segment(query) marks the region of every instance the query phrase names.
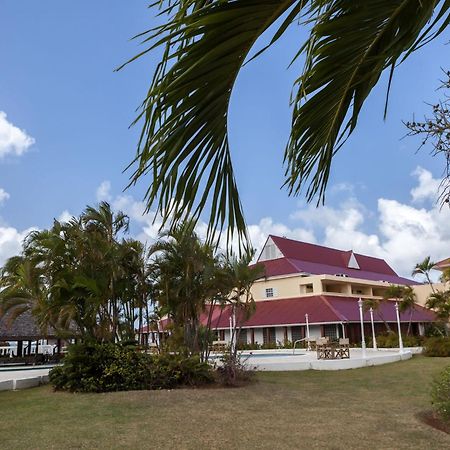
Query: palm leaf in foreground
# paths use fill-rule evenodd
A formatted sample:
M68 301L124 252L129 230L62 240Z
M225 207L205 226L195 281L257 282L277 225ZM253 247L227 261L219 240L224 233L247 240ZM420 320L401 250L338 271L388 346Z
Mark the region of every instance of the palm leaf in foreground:
M409 54L441 33L449 23L450 1L392 0L296 0L230 0L161 2L172 16L167 24L142 35L150 47L139 55L163 45L165 50L138 119L143 119L143 127L131 183L148 174L152 179L146 194L147 210L155 203L165 225L168 221L172 226L191 215L196 221L203 210L209 208L209 236L228 225L228 237L237 231L239 238L246 238L245 222L234 176L228 143L227 118L230 96L236 78L256 39L283 15L284 20L274 35L273 42L301 15L311 29L310 36L297 53L306 57L305 69L296 84L291 134L285 153L286 185L290 194L298 195L307 184L306 198L310 201L316 197L323 201L334 155L354 129L363 104L385 69L391 67L391 77L396 64Z

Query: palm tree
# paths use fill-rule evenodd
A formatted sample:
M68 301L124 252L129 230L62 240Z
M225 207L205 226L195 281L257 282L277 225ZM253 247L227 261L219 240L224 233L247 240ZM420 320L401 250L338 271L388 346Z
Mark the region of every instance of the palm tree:
M399 311L401 312L410 311L409 323L407 332L408 336L410 333L413 313L415 309L416 296L413 289L409 286L395 285L390 285L386 290L384 294L384 299L394 299L398 303Z
M425 277L433 292L435 291L434 288L433 284L430 278L430 271L434 269L435 267L435 263L431 261L430 256L427 256L421 263L417 263L414 268L412 272L412 276L421 275L425 276Z
M139 35L146 48L128 63L158 47L163 47L162 56L136 121L143 122L131 183L135 183L145 175L152 176L146 196L148 210L154 204L163 218L163 224L175 225L190 216L197 220L203 209L209 208L209 237L227 225L230 234L236 231L245 242L246 229L231 158L227 126L230 99L235 82L244 64L261 53L250 54L260 36L275 26L269 46L275 42L292 26L303 25L309 34L293 59L305 58L304 69L295 82L291 132L284 154L286 168L284 185L290 195L298 195L305 186L307 200L323 201L334 155L343 145L356 126L363 104L385 70L389 70L388 93L395 67L412 53L442 33L450 21L450 3L443 0L350 0L158 0L158 4L167 16L167 23Z
M363 303L363 308L366 312L370 310L371 307L374 312L376 311L379 317L385 325L387 333L392 333L392 330L388 322L385 320L384 315L381 308L382 302L382 300L378 299L370 298L372 299L365 299Z
M30 311L35 319L43 336L47 334L49 325L54 324L55 318L48 306L47 300L48 296L48 290L43 281L42 272L41 268L37 266L31 260L20 256L9 258L0 272L0 317L5 316L8 322L11 323L18 317L25 312Z
M150 254L155 256L152 264L156 280L155 293L155 299L161 312L167 314L172 321L177 336L181 336L186 350L191 353L199 353L199 343L200 313L205 310L208 299L214 295L214 283L217 266L217 262L213 252L213 247L202 242L194 231L192 220L180 224L174 229L160 233L159 240L149 250Z
M440 319L447 324L450 318L450 290L446 291L437 291L431 294L428 298L426 304L427 307L433 309L436 313L439 319Z
M231 313L236 319L233 323L231 340L238 343L242 325L251 317L256 310L256 306L251 289L255 281L263 276L264 268L262 265L250 265L255 252L252 250L246 254L239 258L232 254L226 257L223 266L223 271L227 280L228 291L226 296L225 303L231 305ZM234 352L232 356L236 358L237 352L237 345L230 350Z
M416 302L416 296L414 290L409 286L403 287L401 298L398 306L400 312L404 312L409 311L410 315L409 316L409 321L408 325L407 334L409 336L411 331L412 319L413 314L415 310Z

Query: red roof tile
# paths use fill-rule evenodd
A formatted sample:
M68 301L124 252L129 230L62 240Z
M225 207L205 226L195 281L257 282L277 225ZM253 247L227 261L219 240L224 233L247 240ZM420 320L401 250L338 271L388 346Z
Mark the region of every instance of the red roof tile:
M347 268L352 251L344 251L318 245L293 240L271 235L270 237L275 244L286 258L294 259L302 261L323 264L343 268ZM356 259L361 270L378 273L396 276L395 271L382 259L354 253Z
M275 236L269 236L285 257L271 260L259 261L265 268L265 277L285 275L304 272L315 275L331 275L344 274L350 277L374 281L384 281L393 284L413 285L421 283L398 276L395 272L384 260L364 255L354 253L351 251L343 251ZM349 262L352 252L360 268L358 269L348 267Z
M305 324L305 314L309 314L309 323L359 322L359 314L358 299L353 297L327 296L310 296L306 297L261 301L256 302L256 311L248 321L241 325L245 327L251 327ZM386 301L381 304L380 309L381 315L378 311L374 311L374 320L378 322L383 321L382 316L386 322L396 322L395 301ZM417 305L412 313L412 322L432 322L436 320L434 312ZM228 328L231 308L226 306L222 311L217 307L220 311L212 322L212 328ZM410 318L410 310L399 315L402 322L408 322ZM370 321L370 316L368 312L364 314L364 321ZM202 323L206 324L206 314L202 319Z

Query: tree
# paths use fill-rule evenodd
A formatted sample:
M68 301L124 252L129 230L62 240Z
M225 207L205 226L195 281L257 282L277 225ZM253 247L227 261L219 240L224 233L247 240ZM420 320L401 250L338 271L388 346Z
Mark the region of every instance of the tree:
M410 333L413 313L415 309L416 296L413 289L409 286L395 285L390 285L386 290L384 294L384 299L395 299L398 303L399 311L404 312L408 311L410 312L408 328L407 332L408 336Z
M441 190L440 199L442 200L442 204L449 203L450 199L450 102L450 97L447 90L450 89L450 71L446 72L446 79L442 84L441 88L446 89L443 98L440 102L430 106L432 107L432 117L425 117L423 121L418 121L414 120L406 122L405 124L409 131L407 136L420 136L422 140L421 147L431 142L433 156L442 155L445 159L445 169L443 179L440 186Z
M193 353L199 353L200 314L205 311L208 300L214 296L215 286L215 276L217 269L217 263L212 246L201 241L194 230L194 223L189 220L178 225L175 229L160 233L158 241L150 249L150 255L156 255L152 264L155 272L155 300L159 308L160 313L169 317L174 328L174 335L179 337L183 344L186 351Z
M447 325L450 318L450 290L445 291L437 291L431 294L428 298L426 304L427 307L433 309L436 313L439 319L441 319L443 323Z
M371 307L373 311L376 311L378 315L384 324L386 328L387 333L392 333L392 330L390 326L386 320L385 321L384 315L381 308L382 302L386 300L377 299L371 298L373 299L365 299L363 304L363 308L366 312L370 310Z
M300 24L309 30L309 35L292 61L305 57L304 69L294 85L291 135L285 149L286 177L284 185L290 195L297 195L306 187L306 199L323 201L334 155L343 145L356 126L362 106L386 68L390 71L388 91L395 67L412 53L442 33L450 20L450 3L442 0L427 1L413 0L310 0L159 0L159 4L167 18L166 23L139 35L147 47L131 61L158 47L163 47L162 57L153 76L149 90L136 121L143 122L131 184L148 175L151 179L146 196L148 210L154 203L165 224L176 225L191 216L196 221L204 208L209 208L209 237L213 238L217 229L228 227L228 238L236 231L241 241L246 241L247 233L230 154L227 125L229 104L233 86L244 64L251 59L250 52L261 35L276 26L268 47L278 40L289 27Z
M131 239L124 239L122 234L128 228L128 218L121 212L114 213L107 203L101 203L97 208L89 207L77 218L73 218L68 222L55 221L51 229L31 232L25 240L22 255L8 260L0 275L0 305L3 310L9 310L13 319L26 310L30 310L39 323L52 325L60 336L78 334L83 340L94 340L100 342L113 342L123 340L134 340L136 320L142 327L144 310L148 321L151 298L151 284L148 255L142 244Z
M434 293L434 287L432 282L430 278L430 271L434 269L436 264L435 263L431 261L430 256L427 256L421 263L417 263L414 268L412 272L412 276L421 275L423 275L426 279L432 290Z
M256 306L251 289L255 281L263 276L264 268L262 265L250 265L255 252L252 250L242 257L239 258L234 255L228 255L225 259L223 266L224 273L227 280L228 294L225 303L231 305L231 314L233 318L233 324L230 339L235 344L230 350L235 359L237 355L237 348L236 344L238 343L242 325L253 315L256 310Z
M41 275L41 268L37 266L31 261L21 256L9 258L1 271L0 276L0 316L5 316L10 323L26 311L30 311L37 320L38 326L43 336L47 335L48 327L55 323L55 318L49 310L46 303L47 295L47 289Z

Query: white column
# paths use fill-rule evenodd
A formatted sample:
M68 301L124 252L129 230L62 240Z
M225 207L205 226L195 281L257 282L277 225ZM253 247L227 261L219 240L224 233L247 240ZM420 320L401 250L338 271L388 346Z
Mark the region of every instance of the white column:
M366 346L364 332L363 312L363 308L362 310L363 304L361 297L358 301L359 311L360 316L361 332L362 356L364 358L366 358Z
M377 350L377 345L375 331L374 327L373 314L373 308L371 307L369 311L370 311L371 323L372 331L373 345L373 349L376 350Z
M341 322L342 330L342 335L345 340L346 335L345 337L345 327L343 322Z
M399 348L401 355L403 352L403 342L401 332L400 318L399 313L398 302L395 302L396 315L397 319L398 330L399 340Z
M309 340L310 336L309 323L309 316L306 312L305 316L306 324L306 331L308 343L308 347L306 348L309 350L311 349Z

